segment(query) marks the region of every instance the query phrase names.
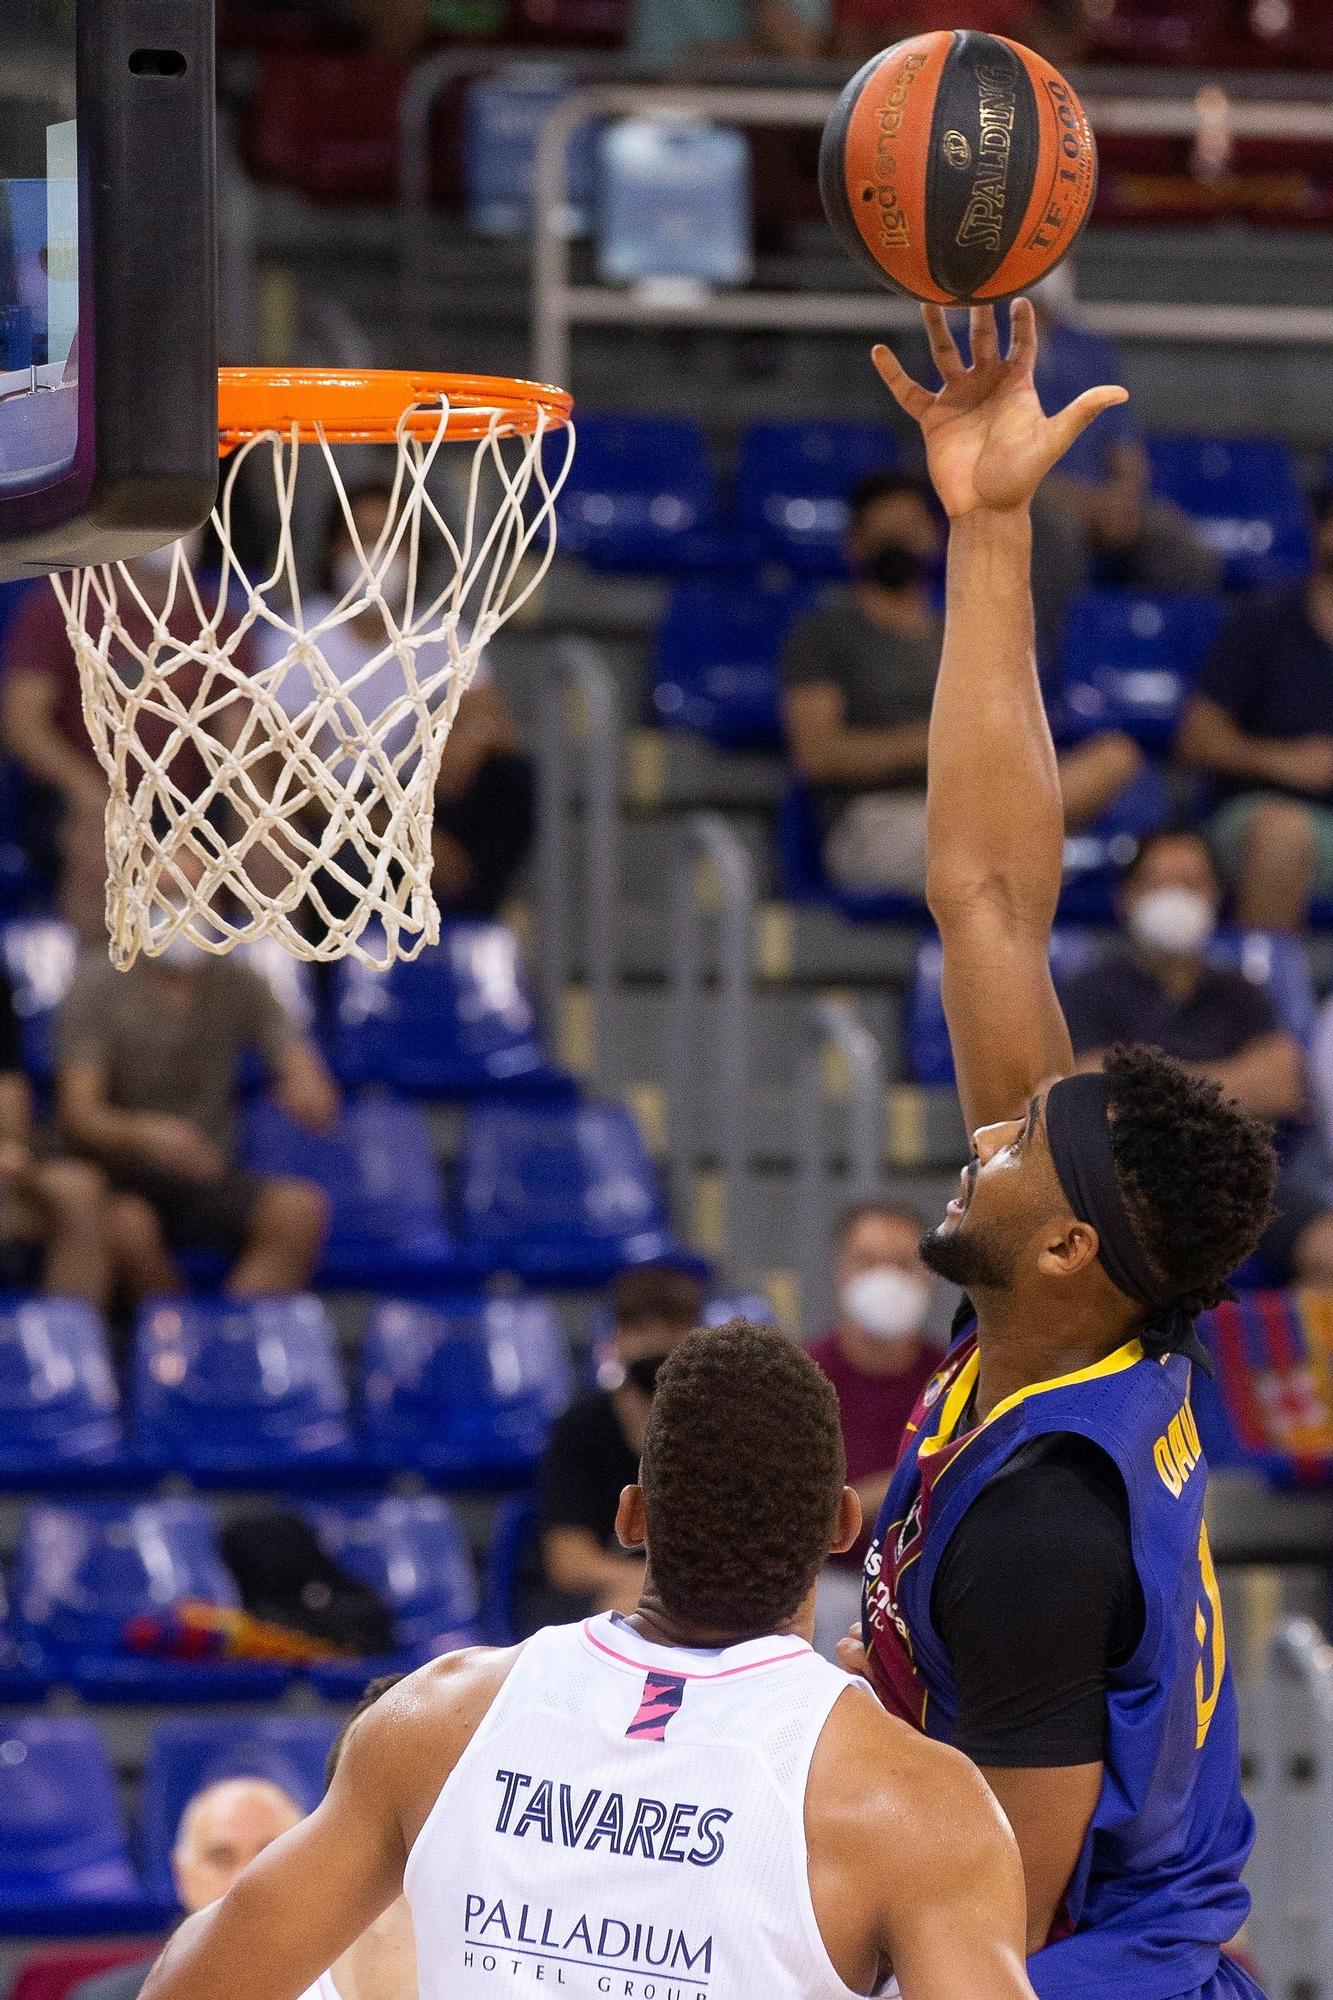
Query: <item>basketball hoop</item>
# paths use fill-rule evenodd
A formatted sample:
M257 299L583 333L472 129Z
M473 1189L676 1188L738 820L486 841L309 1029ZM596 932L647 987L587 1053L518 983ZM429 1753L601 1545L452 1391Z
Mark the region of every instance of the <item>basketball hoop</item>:
M439 941L440 921L431 886L435 784L446 739L487 644L538 588L555 554L555 503L573 458L572 399L560 390L510 379L383 371L232 370L220 373L219 438L226 469L212 524L222 549L221 578L204 580L177 544L161 603L124 563L53 577L79 665L85 718L110 791L106 820L110 956L122 969L184 937L213 954L271 935L302 959L353 957L379 968ZM332 603L304 595L294 552L293 513L303 446L318 448L361 575ZM247 576L232 541L236 480L252 452L269 452L280 527L275 562L261 582ZM359 532L335 448L370 443L397 447L387 521L370 546ZM445 444L474 446L459 520L452 525L427 485ZM543 439L563 428L566 444L552 476L544 465ZM366 657L348 670L347 628L358 621Z

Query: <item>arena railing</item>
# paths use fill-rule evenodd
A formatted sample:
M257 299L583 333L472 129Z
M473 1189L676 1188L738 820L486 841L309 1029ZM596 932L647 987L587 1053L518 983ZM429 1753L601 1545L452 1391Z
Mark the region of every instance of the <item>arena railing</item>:
M699 1232L722 1254L734 1257L743 1227L751 1169L749 1114L753 1012L753 970L757 892L753 863L742 841L721 814L700 812L682 820L675 830L670 884L666 1088L667 1154L677 1219L688 1232L696 1174L704 1155L716 1160L719 1192L711 1227ZM712 1037L705 1032L703 1001L710 982L704 931L713 911L717 913L715 1024Z
M1310 1619L1298 1618L1285 1621L1274 1635L1264 1676L1256 1689L1253 1713L1257 1778L1250 1787L1259 1831L1249 1876L1254 1896L1253 1947L1269 2000L1329 2000L1333 1993L1333 1649Z
M821 999L810 1006L792 1102L796 1167L794 1194L796 1267L800 1286L800 1323L807 1328L822 1324L833 1303L828 1266L828 1231L833 1205L871 1197L881 1188L886 1096L884 1057L879 1042L844 1001ZM845 1112L845 1139L833 1142L830 1113Z
M914 304L864 285L837 291L799 291L756 288L717 290L695 285L618 287L574 282L573 249L568 228L568 150L575 129L587 120L670 113L750 127L820 128L835 105L836 92L677 83L597 84L573 91L542 125L535 174L533 262L533 369L537 377L578 388L572 361L572 333L578 325L699 328L770 333L871 333L917 323ZM1333 141L1333 103L1263 94L1232 97L1213 83L1187 99L1139 93L1086 99L1094 125L1105 132L1160 135L1227 137ZM1081 305L1081 319L1097 330L1126 339L1283 345L1333 342L1333 307L1192 302L1090 300Z
M614 674L594 645L567 636L551 641L538 673L537 722L536 973L548 1024L558 1024L579 965L586 979L590 1000L589 1041L595 1065L606 1051L619 961L621 862L620 793L623 725Z

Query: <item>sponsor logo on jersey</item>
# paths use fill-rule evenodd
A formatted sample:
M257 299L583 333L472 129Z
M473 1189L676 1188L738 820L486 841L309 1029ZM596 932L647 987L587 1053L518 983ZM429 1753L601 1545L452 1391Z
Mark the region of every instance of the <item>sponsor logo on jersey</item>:
M503 1789L494 1830L498 1833L579 1850L705 1868L716 1864L725 1850L724 1826L733 1816L731 1809L644 1797L629 1799L618 1791L595 1788L579 1790L567 1783L500 1768L494 1781Z
M623 2000L706 2000L707 1984L713 1969L714 1938L689 1937L681 1926L603 1916L585 1911L562 1911L525 1902L519 1905L470 1890L465 1893L463 1964L470 1969L516 1973L540 1965L543 1983L563 1986L565 1967L598 1973L596 1992L621 1994Z

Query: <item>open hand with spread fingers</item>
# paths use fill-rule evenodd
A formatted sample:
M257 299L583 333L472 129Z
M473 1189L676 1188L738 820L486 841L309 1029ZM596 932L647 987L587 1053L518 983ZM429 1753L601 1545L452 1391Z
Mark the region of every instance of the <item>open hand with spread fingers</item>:
M1001 355L994 307L972 308L970 318L972 365L965 366L941 307L926 304L922 310L931 353L943 383L934 393L912 379L886 345L873 350L875 368L901 408L920 425L925 441L929 473L941 502L951 519L979 509L1008 510L1027 507L1041 481L1100 412L1128 400L1128 390L1114 384L1092 388L1054 415L1044 415L1032 380L1037 351L1035 315L1029 300L1017 299L1012 306L1008 357Z

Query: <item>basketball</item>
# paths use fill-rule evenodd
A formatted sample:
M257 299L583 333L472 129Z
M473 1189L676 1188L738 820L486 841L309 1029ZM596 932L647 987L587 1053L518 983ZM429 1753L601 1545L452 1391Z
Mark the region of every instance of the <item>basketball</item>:
M819 185L827 218L847 253L882 283L918 299L944 305L997 301L1038 282L1070 252L1087 218L1096 186L1096 145L1089 123L1073 87L1045 60L1028 48L998 36L969 31L935 31L906 39L871 59L847 85L824 131Z

